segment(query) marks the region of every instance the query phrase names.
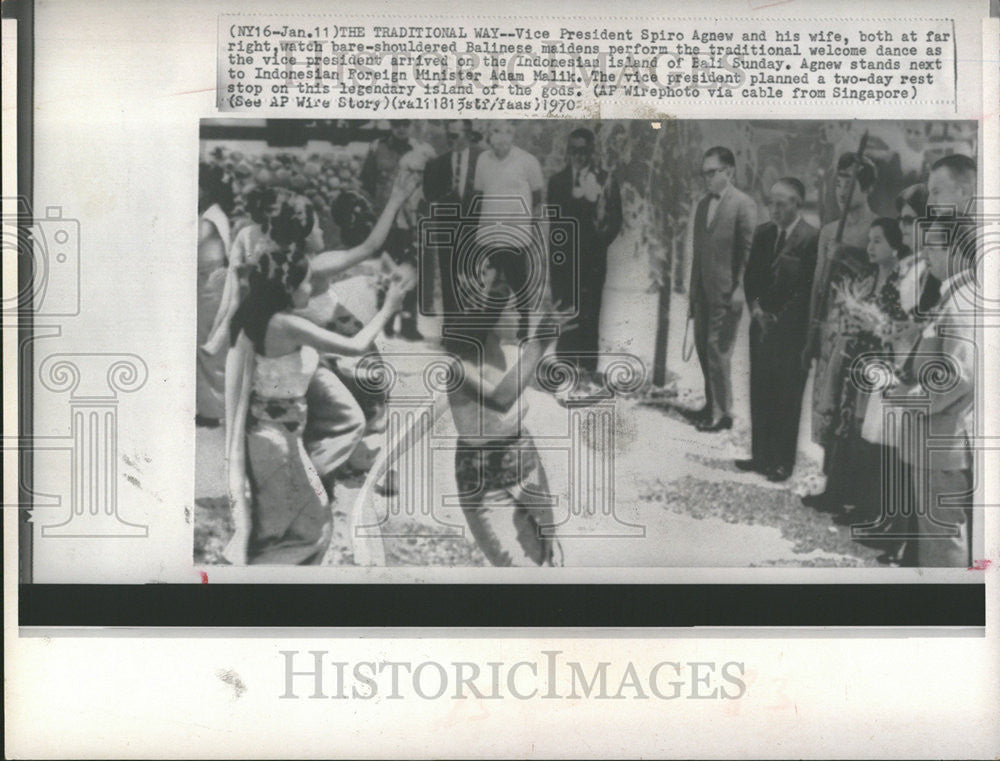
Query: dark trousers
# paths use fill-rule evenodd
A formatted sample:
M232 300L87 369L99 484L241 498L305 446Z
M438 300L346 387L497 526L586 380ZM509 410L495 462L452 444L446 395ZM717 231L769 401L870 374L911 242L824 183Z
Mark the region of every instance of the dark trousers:
M917 498L916 508L908 523L908 530L911 536L906 542L903 554L903 564L907 566L928 567L968 567L971 563L972 512L971 507L972 472L968 469L947 470L931 467L927 469L918 466L912 468Z
M540 270L541 262L529 262L529 258L532 254L530 250L508 248L498 249L495 255L495 264L502 272L508 284L516 297L516 306L519 316L518 338L527 338L529 326L529 315L531 311L532 299L532 294L524 290L532 270L544 272Z
M767 468L782 467L791 472L795 465L801 408L806 375L801 368L801 354L804 338L800 330L791 330L781 323L773 325L765 332L756 320L750 325L750 400L753 460Z
M558 273L554 266L550 274L550 283L553 302L564 307L578 307L574 327L561 333L556 346L556 355L571 362L581 369L591 373L596 373L599 354L599 325L606 271L603 267L581 273L578 294L573 294L574 282L567 281L567 273Z
M731 357L737 329L742 315L742 310L736 310L724 303L709 303L703 293L693 294L694 332L696 350L704 377L705 400L714 422L725 416L731 416L732 402L731 367Z
M869 532L862 528L857 536L896 555L901 555L902 564L911 567L968 567L971 562L972 511L969 505L971 501L972 475L969 469L945 469L910 465L901 459L895 447L880 446L880 461L872 467L856 467L852 473L851 483L858 483L869 498L869 504L860 504L856 523L872 525L873 531Z
M455 325L457 316L462 312L457 293L456 274L453 270L453 259L455 255L453 248L442 246L435 249L426 250L422 256L421 284L423 288L422 312L426 314L437 314L432 285L433 279L434 259L440 276L441 304L440 310L442 335L446 334L450 326Z

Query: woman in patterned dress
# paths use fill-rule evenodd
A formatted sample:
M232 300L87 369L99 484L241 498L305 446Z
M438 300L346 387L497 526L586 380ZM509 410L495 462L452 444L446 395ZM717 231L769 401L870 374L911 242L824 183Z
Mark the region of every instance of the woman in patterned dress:
M307 410L306 393L318 365L318 353L359 354L366 352L391 315L399 309L412 281L396 281L390 286L385 305L361 331L349 338L330 331L293 312L308 305L312 286L306 240L312 226L287 203L272 219L269 234L277 249L262 253L248 273L248 292L233 316L230 327L231 345L227 367L227 445L230 496L235 532L224 553L232 564L320 564L332 534L332 516L325 488L303 445Z
M900 305L899 276L899 260L910 253L904 244L898 222L889 218L877 218L869 228L867 254L873 269L858 277L843 276L833 283L832 301L826 331L832 342L825 349L828 359L827 371L823 376L827 385L820 390L824 405L814 411L823 424L819 432L828 453L830 482L841 486L829 501L831 512L841 512L845 505L858 506L872 504L872 474L877 478L881 461L879 446L860 437L868 397L859 378L863 374L857 360L862 357L888 361L891 348L886 339L898 324L909 318Z

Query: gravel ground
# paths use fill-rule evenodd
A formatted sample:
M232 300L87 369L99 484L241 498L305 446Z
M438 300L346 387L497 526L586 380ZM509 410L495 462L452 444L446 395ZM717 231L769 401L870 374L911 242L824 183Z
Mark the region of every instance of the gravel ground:
M610 517L595 510L570 513L566 452L539 450L557 504L555 510L566 566L718 567L815 566L848 567L875 566L879 551L850 540L850 529L836 526L828 516L802 506L799 496L823 490L816 449L809 440L807 426L801 431L799 460L793 478L783 484L771 484L759 476L738 471L732 461L748 452L745 334L734 355L735 429L715 435L697 432L685 414L701 406L701 378L697 363L672 356L668 387L615 401L614 514ZM458 508L442 508L434 518L415 508L389 517L382 526L386 565L464 567L485 565L487 561L464 527L464 520ZM194 550L196 564L221 564L221 551L231 532L225 489L221 430L198 428ZM352 565L355 561L347 528L349 514L361 485L357 480L338 484L333 505L334 535L323 565ZM567 430L567 412L548 394L529 388L527 426L537 438ZM403 395L421 381L424 363L419 354L436 350L432 343L409 344L398 341L385 341L382 350L404 354L394 392ZM445 494L454 482L452 457L434 459L434 494ZM455 435L447 413L435 428L435 434ZM642 527L641 535L623 525L632 523ZM421 326L426 335L434 335L433 326ZM679 352L679 336L671 352Z

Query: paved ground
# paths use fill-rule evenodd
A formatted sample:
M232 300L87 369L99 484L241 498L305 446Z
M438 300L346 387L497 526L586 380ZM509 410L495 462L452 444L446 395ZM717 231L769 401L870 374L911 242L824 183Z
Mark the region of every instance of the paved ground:
M617 400L614 405L614 509L611 516L596 510L572 513L565 441L561 445L557 433L567 429L567 412L548 393L529 388L527 426L537 436L552 436L541 454L553 494L566 566L746 567L751 566L875 566L879 551L852 542L848 529L835 526L828 516L803 507L798 495L822 489L817 463L818 450L808 442L808 429L803 431L799 464L791 481L778 485L735 469L733 459L748 455L746 326L744 322L734 358L737 421L735 431L713 434L697 432L676 409L700 405L701 378L695 359L685 364L680 357L686 303L675 298L669 366L676 374L675 395L668 399L646 396ZM468 534L460 508L440 504L454 484L452 455L446 448L433 454L433 478L419 481L428 489L423 498L395 503L376 502L388 565L483 565L486 561ZM195 556L198 563L220 562L219 552L228 536L221 430L197 429ZM333 509L335 538L325 560L326 565L355 562L347 522L361 483L339 483ZM420 385L425 362L418 354L436 351L433 342L409 344L397 340L382 342L385 352L417 354L401 361L395 394L401 398ZM442 440L455 435L448 413L435 426L434 435ZM434 335L434 325L422 325L427 335ZM592 462L606 462L605 454Z

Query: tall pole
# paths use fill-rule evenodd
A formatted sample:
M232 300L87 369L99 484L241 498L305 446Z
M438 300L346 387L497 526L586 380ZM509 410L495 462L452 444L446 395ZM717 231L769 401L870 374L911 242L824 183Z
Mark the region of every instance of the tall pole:
M664 267L663 279L658 292L657 322L655 342L653 376L653 386L662 387L666 384L666 370L669 327L670 307L672 284L670 261Z

